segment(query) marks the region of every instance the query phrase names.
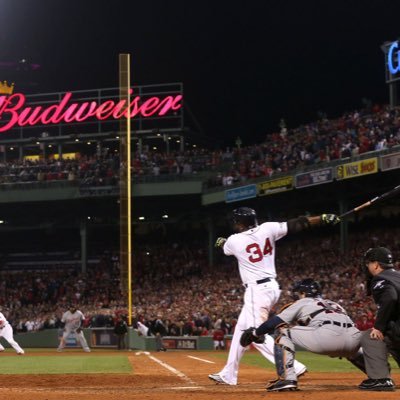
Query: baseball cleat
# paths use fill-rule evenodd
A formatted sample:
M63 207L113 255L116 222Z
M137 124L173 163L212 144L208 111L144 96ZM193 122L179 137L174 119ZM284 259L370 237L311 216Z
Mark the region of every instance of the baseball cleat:
M217 384L232 385L234 385L227 382L218 374L212 374L208 375L208 378L213 381L217 383Z
M304 376L308 371L306 367L304 367L297 375L297 379ZM271 386L278 382L281 379L279 378L275 378L277 379L269 380L267 385L267 389Z
M91 352L90 348L84 348L84 351L87 352Z
M291 380L284 380L278 379L276 382L272 383L266 387L266 388L268 392L277 391L294 391L298 390L297 385L297 381Z
M395 390L395 386L393 382L390 378L378 379L372 379L370 378L365 380L357 387L361 390L372 391L393 391Z
M26 353L23 351L19 352L18 351L17 355L23 355Z
M63 348L57 348L56 352L57 351L58 352L62 352L63 350Z

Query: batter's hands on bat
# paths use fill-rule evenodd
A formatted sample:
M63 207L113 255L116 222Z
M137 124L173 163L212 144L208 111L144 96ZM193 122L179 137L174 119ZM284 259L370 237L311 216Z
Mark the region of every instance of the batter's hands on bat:
M324 225L334 225L338 224L341 220L340 217L335 214L322 214L321 217L321 224Z
M224 245L227 239L222 237L218 237L215 243L215 247L218 248L222 248Z
M265 339L265 335L257 336L255 333L255 328L253 327L247 328L249 329L244 330L242 334L240 339L240 343L242 347L246 347L252 343L256 343L260 344L264 343Z

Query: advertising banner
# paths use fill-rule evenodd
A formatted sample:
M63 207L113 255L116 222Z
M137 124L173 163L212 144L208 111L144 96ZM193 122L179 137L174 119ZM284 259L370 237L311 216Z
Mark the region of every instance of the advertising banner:
M295 188L301 188L332 182L333 180L333 172L332 168L327 168L323 169L299 174L295 176Z
M275 179L265 182L258 184L258 188L259 194L260 196L272 194L281 192L293 189L293 176L288 176L281 178Z
M227 190L225 192L225 202L228 203L242 200L256 197L257 193L257 188L255 184L244 186L238 188Z
M400 168L400 152L394 154L383 156L381 158L381 170L384 171Z
M117 337L114 333L112 328L92 328L91 331L91 344L90 342L91 347L117 347Z
M195 338L179 337L164 337L162 341L163 342L163 346L168 349L195 350L197 349L197 339Z
M371 158L350 163L340 165L336 167L336 176L338 180L345 179L353 178L365 175L376 173L378 172L378 158L374 157L376 158Z

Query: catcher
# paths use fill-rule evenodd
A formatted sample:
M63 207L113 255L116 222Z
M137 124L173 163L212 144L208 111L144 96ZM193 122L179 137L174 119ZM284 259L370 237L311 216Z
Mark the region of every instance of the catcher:
M364 358L359 350L360 346L360 331L355 327L353 322L342 307L333 301L321 298L321 289L319 283L309 278L296 283L293 290L295 298L297 293L298 300L284 307L279 313L260 325L257 329L249 328L242 333L240 344L245 347L253 342L258 343L263 341L265 334L274 334L275 340L274 353L278 379L271 381L267 387L267 391L280 391L297 390L297 379L293 364L295 359L295 344L314 353L328 355L332 357L345 357L356 366L365 372Z

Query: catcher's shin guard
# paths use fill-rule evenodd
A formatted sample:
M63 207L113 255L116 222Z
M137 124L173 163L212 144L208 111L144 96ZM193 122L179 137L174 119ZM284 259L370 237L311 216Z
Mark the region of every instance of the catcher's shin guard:
M293 343L288 335L286 335L287 329L283 329L275 338L274 353L277 373L280 378L286 380L297 381L296 373L294 367L295 347Z

